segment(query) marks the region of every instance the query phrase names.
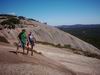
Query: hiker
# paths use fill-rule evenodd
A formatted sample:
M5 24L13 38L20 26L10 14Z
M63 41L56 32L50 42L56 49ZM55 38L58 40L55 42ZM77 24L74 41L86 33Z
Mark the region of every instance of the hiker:
M33 55L33 51L32 51L34 46L36 45L34 44L36 41L36 40L32 34L32 33L31 31L28 35L28 41L27 45L29 49L29 44L31 46L30 51L31 51L31 55ZM27 55L29 51L30 50L27 50Z
M23 48L23 55L25 52L25 47L27 39L26 32L25 28L24 30L23 28L22 32L20 32L18 36L19 42L19 44L21 44L20 46ZM19 45L17 47L16 54L19 48Z

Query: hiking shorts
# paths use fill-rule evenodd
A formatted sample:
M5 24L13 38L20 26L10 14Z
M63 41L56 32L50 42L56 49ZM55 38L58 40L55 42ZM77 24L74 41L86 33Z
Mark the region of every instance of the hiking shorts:
M32 46L36 45L34 43L34 41L30 41L30 45Z
M25 48L26 42L25 44L22 40L21 43L22 48Z

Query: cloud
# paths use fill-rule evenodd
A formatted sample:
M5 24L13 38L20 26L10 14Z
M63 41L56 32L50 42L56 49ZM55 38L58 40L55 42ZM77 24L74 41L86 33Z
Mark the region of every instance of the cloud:
M16 15L16 13L14 12L6 12L8 13L4 12L1 12L0 14L5 14Z
M12 12L13 13L9 13L9 14L16 15L16 13Z

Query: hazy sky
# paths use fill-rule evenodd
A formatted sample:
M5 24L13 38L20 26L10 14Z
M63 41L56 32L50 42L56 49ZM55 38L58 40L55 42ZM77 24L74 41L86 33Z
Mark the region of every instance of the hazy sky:
M26 17L33 18L39 20L43 22L47 22L50 25L63 25L80 24L100 24L100 0L0 0L0 13L10 13L18 15L21 15Z

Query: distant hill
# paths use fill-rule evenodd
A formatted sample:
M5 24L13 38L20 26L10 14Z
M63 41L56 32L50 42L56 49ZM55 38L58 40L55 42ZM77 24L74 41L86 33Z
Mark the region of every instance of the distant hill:
M67 25L55 26L58 28L73 35L87 42L92 44L98 48L100 49L100 24L95 24L87 25L83 25L77 24L79 25Z

